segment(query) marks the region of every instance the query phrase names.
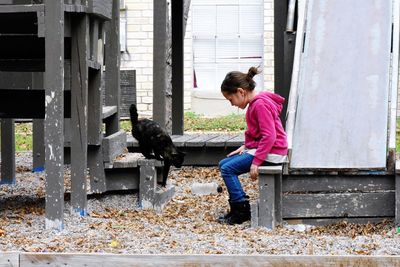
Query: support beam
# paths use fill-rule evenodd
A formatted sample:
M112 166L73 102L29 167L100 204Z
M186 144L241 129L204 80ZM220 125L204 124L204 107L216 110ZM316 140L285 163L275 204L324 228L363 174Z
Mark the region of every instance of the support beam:
M173 42L172 51L172 134L177 134L182 135L184 131L184 31L184 5L183 0L172 0L171 12L172 26L172 44Z
M164 126L167 124L167 111L166 107L167 97L166 93L167 87L167 52L168 36L167 32L168 8L167 0L162 0L160 1L154 1L154 6L153 13L154 11L153 21L154 25L153 38L153 120Z
M120 130L119 123L120 92L120 77L119 73L120 65L120 43L119 45L120 28L119 23L120 19L120 1L113 1L112 12L112 20L105 23L106 27L105 60L106 67L105 82L105 102L106 106L117 106L117 113L111 117L107 119L106 128L106 136L116 132Z
M77 15L72 17L71 56L71 134L71 204L73 210L82 216L87 215L87 185L86 181L87 171L87 154L88 140L87 125L88 117L87 113L88 107L88 68L87 64L89 51L89 17L84 13L83 15Z
M64 190L64 168L63 164L64 160L64 135L63 131L64 121L64 103L63 99L64 83L64 10L64 0L45 0L45 7L46 18L45 25L46 29L45 34L45 77L44 75L46 116L44 121L45 145L46 191L46 229L54 229L63 230Z
M0 126L1 132L1 180L0 184L15 184L16 182L15 169L16 171L15 162L15 128L13 119L1 119L1 128Z

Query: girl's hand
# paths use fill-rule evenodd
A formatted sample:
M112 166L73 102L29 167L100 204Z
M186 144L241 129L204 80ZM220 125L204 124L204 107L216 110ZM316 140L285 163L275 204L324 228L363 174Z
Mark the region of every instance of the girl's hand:
M245 149L245 145L242 145L242 146L228 154L227 157L230 157L236 154L240 154L239 155L243 154L243 153Z
M250 168L250 177L254 182L257 179L258 175L258 166L253 164L252 164Z

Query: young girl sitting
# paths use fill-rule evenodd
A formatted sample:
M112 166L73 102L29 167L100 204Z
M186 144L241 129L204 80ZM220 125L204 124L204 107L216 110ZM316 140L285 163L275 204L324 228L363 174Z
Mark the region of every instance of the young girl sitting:
M257 93L254 89L256 85L253 77L261 72L255 67L251 67L247 73L236 71L229 72L222 83L221 87L221 91L224 97L230 101L231 105L244 109L247 107L246 116L247 129L245 133L245 144L229 154L219 164L219 168L229 193L230 212L218 220L222 223L233 224L240 224L250 219L250 206L248 198L244 191L237 176L244 173L250 172L250 179L255 180L258 176L258 167L264 163L269 164L281 164L286 161L287 145L286 134L284 130L280 119L280 115L284 98L276 94L269 92L263 92Z

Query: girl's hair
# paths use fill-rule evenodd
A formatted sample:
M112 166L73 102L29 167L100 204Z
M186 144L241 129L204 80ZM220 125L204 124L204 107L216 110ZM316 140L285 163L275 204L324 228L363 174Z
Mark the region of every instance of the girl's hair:
M227 74L221 85L221 92L225 93L232 94L236 93L238 88L242 88L251 91L253 91L256 85L256 83L253 79L253 77L262 72L257 68L259 67L252 67L248 70L248 74L237 71L232 71Z

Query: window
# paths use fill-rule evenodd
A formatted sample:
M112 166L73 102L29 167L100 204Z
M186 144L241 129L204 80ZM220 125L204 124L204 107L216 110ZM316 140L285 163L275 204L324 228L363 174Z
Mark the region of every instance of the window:
M219 91L221 83L227 72L234 70L245 72L252 66L262 66L263 62L263 1L259 0L194 0L192 13L193 15L193 43L194 69L196 77L196 84L199 90ZM262 75L257 75L255 78L257 84L263 86Z

